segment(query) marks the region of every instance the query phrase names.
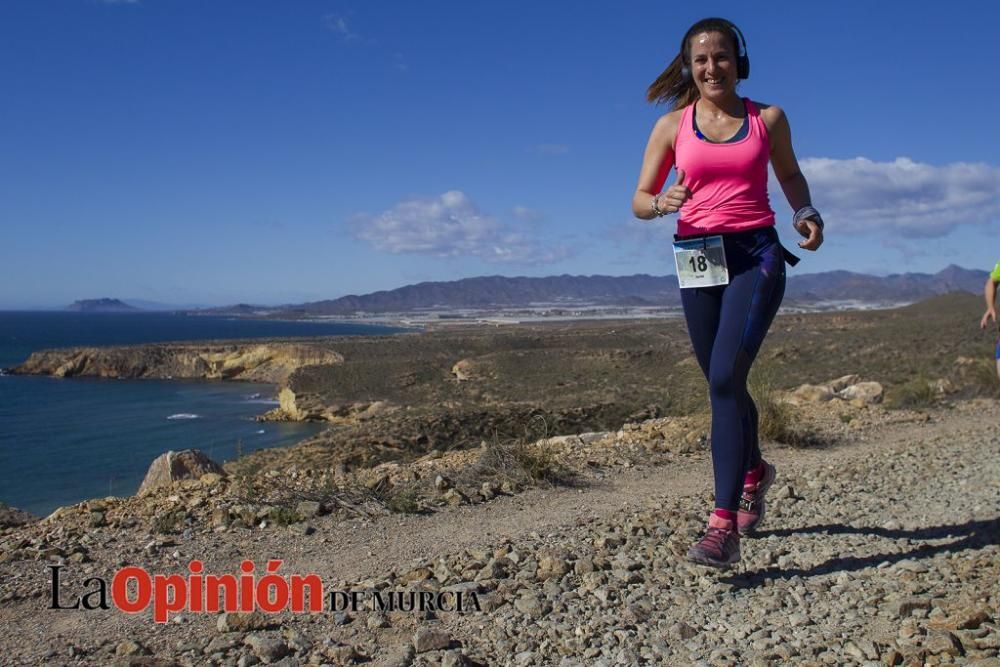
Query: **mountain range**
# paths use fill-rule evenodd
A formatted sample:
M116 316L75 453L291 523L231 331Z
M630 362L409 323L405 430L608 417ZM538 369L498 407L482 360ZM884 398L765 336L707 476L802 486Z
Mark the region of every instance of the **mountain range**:
M425 282L363 295L349 295L334 299L272 307L245 304L197 311L201 313L259 316L301 317L459 310L493 310L530 307L573 308L584 306L611 307L677 307L680 303L680 294L675 275L657 276L640 274L629 276L582 276L520 277L486 276L443 282ZM966 269L952 265L935 274L909 273L876 276L846 271L836 271L790 276L787 281L785 306L816 307L827 303L848 302L860 305L886 305L916 302L933 296L957 291L980 293L988 275L987 271Z

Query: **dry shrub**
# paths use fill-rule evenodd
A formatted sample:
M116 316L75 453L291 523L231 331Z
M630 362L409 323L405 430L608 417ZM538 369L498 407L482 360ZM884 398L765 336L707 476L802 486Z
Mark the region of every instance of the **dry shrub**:
M366 487L356 483L351 485L349 495L346 489L338 489L337 493L325 492L322 497L324 502L361 514L373 515L380 513L371 511L375 505L382 513L409 514L419 514L427 512L420 501L421 497L412 483L400 484L391 484L386 476L373 487Z
M419 514L425 512L420 503L420 496L414 489L394 488L378 498L389 512L400 514Z
M481 455L474 467L476 475L518 485L545 484L551 485L566 484L572 482L572 472L558 461L553 452L543 442L548 436L548 427L544 418L537 414L526 424L524 437L504 439L497 434L490 440L484 442Z
M162 534L170 534L179 533L184 525L186 516L183 510L176 510L157 514L153 519L150 527L152 532Z
M759 416L758 427L759 440L773 441L794 446L808 446L820 444L817 438L796 421L792 406L780 400L780 391L776 384L774 370L767 364L758 364L752 368L748 381L748 389L755 402Z
M939 398L939 394L933 382L925 376L921 375L902 384L892 387L887 391L886 402L887 407L895 409L908 409L915 410L926 409L934 406Z
M318 502L328 511L342 511L367 518L382 516L390 512L413 513L421 511L417 504L417 494L410 490L391 485L386 481L371 489L356 481L349 480L342 484L338 483L331 472L308 486L291 486L278 483L270 483L261 475L233 474L228 494L235 502L253 507L271 506L276 509L269 518L278 525L289 525L301 521L296 508L298 503L304 501Z
M963 393L976 397L993 398L1000 398L1000 379L998 379L996 363L993 358L978 358L972 363L962 365L957 368L957 383Z

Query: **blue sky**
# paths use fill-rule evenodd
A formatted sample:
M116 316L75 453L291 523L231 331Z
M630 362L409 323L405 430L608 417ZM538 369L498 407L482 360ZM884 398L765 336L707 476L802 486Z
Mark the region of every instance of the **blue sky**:
M80 298L111 296L174 303L287 303L357 294L418 282L486 275L672 274L669 246L673 218L651 224L632 220L630 205L648 132L664 108L645 103L644 90L674 56L685 28L703 16L720 15L737 22L747 37L752 74L741 93L786 109L798 157L828 226L827 243L793 270L793 274L839 269L875 273L940 270L949 264L989 269L1000 256L1000 176L996 30L1000 17L997 3L955 1L925 9L913 2L733 3L337 0L278 2L274 0L4 0L0 7L0 247L0 308L59 307ZM794 243L788 206L776 190L771 197L783 238Z

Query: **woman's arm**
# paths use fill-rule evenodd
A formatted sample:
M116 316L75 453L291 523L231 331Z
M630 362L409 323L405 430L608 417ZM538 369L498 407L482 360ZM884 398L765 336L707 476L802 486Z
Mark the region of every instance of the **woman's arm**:
M790 206L795 212L806 206L811 206L811 201L808 184L799 167L793 150L789 123L782 109L776 106L764 106L761 112L769 131L772 167ZM823 231L817 223L807 217L796 226L797 231L808 239L797 244L805 250L816 250L823 243Z
M985 329L990 321L996 322L995 300L996 298L996 283L991 275L987 279L984 288L984 297L986 304L986 311L981 320L981 329Z
M653 198L660 193L674 162L673 146L679 121L680 111L674 111L663 116L658 120L651 133L645 151L637 188L632 201L633 214L638 218L648 220L657 217L653 209ZM673 212L679 209L684 200L690 196L690 192L682 183L681 177L678 182L672 185L658 200L659 208L665 212Z

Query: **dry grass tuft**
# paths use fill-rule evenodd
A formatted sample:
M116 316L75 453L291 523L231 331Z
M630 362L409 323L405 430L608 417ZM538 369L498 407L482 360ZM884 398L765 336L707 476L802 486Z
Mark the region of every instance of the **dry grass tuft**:
M548 425L543 417L536 414L525 427L525 433L521 438L503 439L495 434L491 440L485 441L480 458L474 467L474 475L516 485L529 485L544 484L549 485L570 484L574 478L572 472L558 461L551 449L543 442L548 436Z

